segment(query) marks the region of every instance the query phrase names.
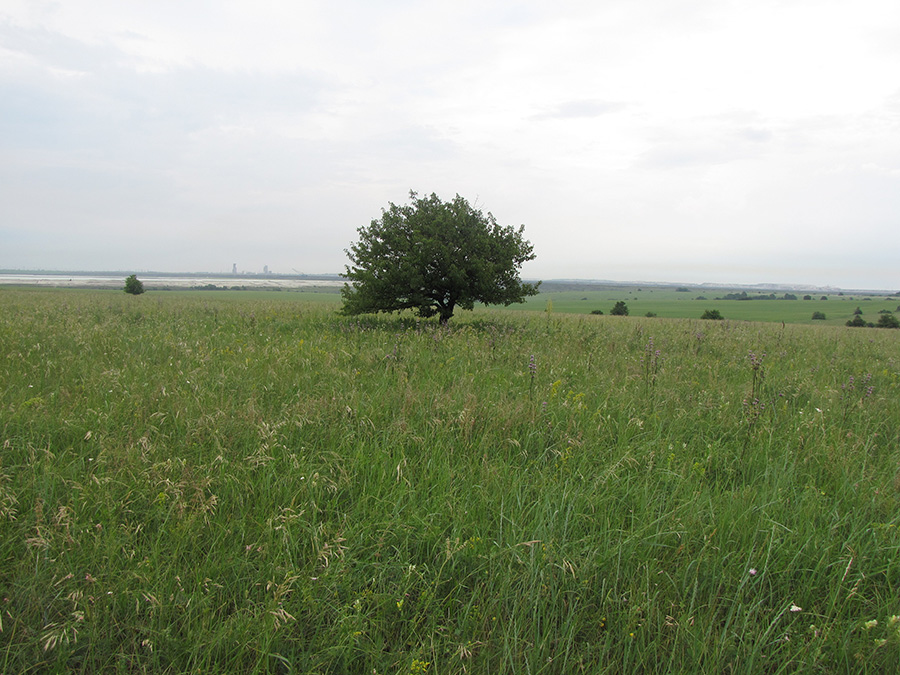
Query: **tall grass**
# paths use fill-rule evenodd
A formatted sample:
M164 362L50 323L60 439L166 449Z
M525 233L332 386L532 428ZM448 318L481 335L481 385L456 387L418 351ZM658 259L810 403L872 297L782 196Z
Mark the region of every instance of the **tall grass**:
M274 300L56 291L1 291L0 310L0 672L533 673L705 672L710 673L891 672L900 660L900 446L898 331L479 311L444 327L403 317L339 317L330 306Z

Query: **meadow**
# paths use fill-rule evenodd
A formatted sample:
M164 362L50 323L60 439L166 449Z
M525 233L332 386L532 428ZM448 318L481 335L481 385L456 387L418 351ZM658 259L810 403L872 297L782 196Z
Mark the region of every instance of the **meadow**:
M0 290L0 673L224 673L882 673L895 671L900 657L900 331L837 326L609 316L481 309L456 316L447 327L405 316L340 317L333 301L309 302L299 294L153 293L132 297L116 291Z
M793 291L798 300L784 300L785 291L776 292L777 299L716 300L736 291L729 289L691 289L687 292L680 292L671 288L626 286L618 287L557 290L559 284L546 284L539 295L527 298L524 305L511 305L508 310L522 310L545 311L549 305L551 312L588 314L597 309L608 315L616 301L626 301L631 316L644 316L650 312L661 318L700 318L707 309L717 309L728 320L798 323L841 326L854 317L854 311L858 306L867 322L877 323L880 310L900 313L900 298L896 295L862 295L851 292L822 294ZM825 313L826 320L812 320L813 312ZM803 300L804 295L810 295L811 300ZM760 294L750 291L751 296Z

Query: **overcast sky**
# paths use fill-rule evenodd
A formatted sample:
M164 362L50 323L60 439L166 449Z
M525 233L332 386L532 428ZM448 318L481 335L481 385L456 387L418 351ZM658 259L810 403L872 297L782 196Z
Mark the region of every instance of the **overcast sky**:
M302 0L4 0L0 5L0 268L231 272L233 262L243 271L341 273L358 227L367 225L390 202L406 202L410 189L450 199L459 192L505 225L523 225L538 257L522 269L525 277L701 282L784 282L880 289L900 289L900 3L895 0L463 0L434 2L409 0L306 1Z

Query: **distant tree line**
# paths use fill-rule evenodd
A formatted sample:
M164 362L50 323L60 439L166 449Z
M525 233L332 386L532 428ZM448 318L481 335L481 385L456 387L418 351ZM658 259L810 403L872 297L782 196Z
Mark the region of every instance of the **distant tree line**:
M715 298L718 300L774 300L778 299L785 300L798 300L798 298L795 294L787 293L780 297L773 293L766 295L764 294L750 295L745 291L738 293L729 293L724 296Z

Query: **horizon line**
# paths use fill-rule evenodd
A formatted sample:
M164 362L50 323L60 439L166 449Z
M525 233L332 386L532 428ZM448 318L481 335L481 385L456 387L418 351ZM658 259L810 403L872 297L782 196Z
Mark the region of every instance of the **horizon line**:
M634 286L679 287L703 289L759 289L793 291L850 292L892 295L900 292L890 289L868 288L857 287L852 288L804 283L766 282L741 283L737 282L694 282L672 281L620 280L558 277L543 279L522 278L527 283L537 282L553 284L594 285L626 287ZM132 274L166 277L187 276L191 277L236 278L329 279L342 278L344 273L306 273L298 272L286 273L269 271L265 272L212 272L208 271L192 272L185 271L169 272L150 270L96 270L20 269L5 268L0 270L0 275L23 275L78 276L85 275L128 276Z

